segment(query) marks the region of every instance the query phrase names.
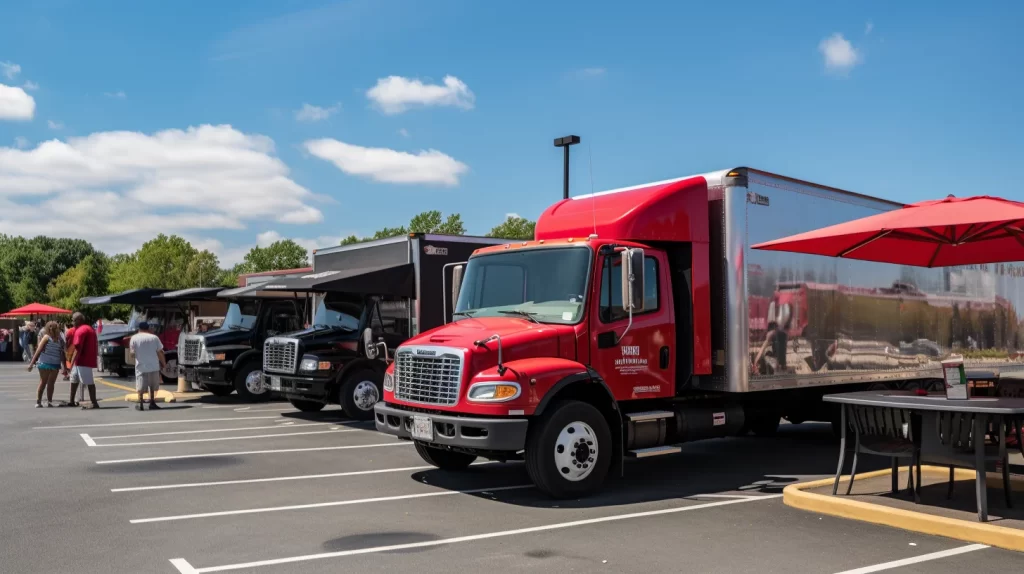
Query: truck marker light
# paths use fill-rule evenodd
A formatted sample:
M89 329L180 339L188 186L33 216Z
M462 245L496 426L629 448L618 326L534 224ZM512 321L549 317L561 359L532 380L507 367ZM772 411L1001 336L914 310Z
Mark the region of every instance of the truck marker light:
M390 392L394 390L394 379L393 374L389 372L384 374L383 385L384 390Z
M331 363L328 361L322 361L318 363L318 369L321 370L327 370L331 369Z
M520 416L525 415L525 411L521 409L515 410L517 409L510 409L507 413L511 416Z

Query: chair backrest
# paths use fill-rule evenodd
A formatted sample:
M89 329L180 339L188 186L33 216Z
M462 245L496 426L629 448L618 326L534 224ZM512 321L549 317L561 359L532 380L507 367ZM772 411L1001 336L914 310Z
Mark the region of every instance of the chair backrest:
M973 430L976 416L974 413L940 412L936 418L938 429L939 440L941 445L956 449L972 449L974 445L974 439Z
M911 417L909 411L901 409L881 407L859 406L851 406L849 413L849 427L862 437L880 437L896 439L912 439L911 432Z

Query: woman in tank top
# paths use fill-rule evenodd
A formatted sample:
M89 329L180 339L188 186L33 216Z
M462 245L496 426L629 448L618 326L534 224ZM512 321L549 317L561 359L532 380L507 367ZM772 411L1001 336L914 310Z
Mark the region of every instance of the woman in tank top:
M45 388L47 395L47 407L53 407L52 400L55 383L60 371L64 369L64 343L60 335L58 324L52 320L44 326L35 352L28 368L29 372L38 362L40 381L37 391L37 399L36 408L42 407L42 397Z

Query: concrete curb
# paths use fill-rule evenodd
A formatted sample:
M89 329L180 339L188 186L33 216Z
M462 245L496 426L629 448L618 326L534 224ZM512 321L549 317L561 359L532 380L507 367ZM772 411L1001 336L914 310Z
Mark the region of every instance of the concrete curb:
M812 493L806 490L833 485L834 477L810 482L789 485L783 489L783 501L788 506L817 513L889 526L925 534L935 535L1017 551L1024 552L1024 531L985 523L973 522L895 508L850 499L844 496L835 496ZM948 468L929 466L922 466L922 473L948 477ZM857 480L891 475L891 469L857 474ZM957 468L954 478L974 480L976 472ZM1011 486L1015 491L1024 489L1024 482L1015 478ZM1001 485L1001 476L989 474L986 481ZM849 484L849 476L843 476L840 481L840 486ZM908 467L901 467L900 471L907 471Z

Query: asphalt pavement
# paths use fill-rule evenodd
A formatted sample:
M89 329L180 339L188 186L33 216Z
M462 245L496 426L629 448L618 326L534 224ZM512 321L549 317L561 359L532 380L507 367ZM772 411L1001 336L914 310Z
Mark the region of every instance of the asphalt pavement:
M783 505L780 494L785 484L832 475L838 444L825 425L783 425L778 437L721 439L685 445L680 455L628 463L624 477L610 480L601 495L581 500L553 501L531 487L522 464L483 463L457 474L428 468L408 444L376 432L370 424L347 421L337 406L315 414L300 413L283 401L248 405L233 397L198 396L151 411L137 412L120 389L99 385L103 409L33 408L37 376L18 364L0 363L0 572L163 573L248 572L266 574L356 571L417 573L542 571L863 574L882 571L942 573L1019 571L1020 554L795 510ZM67 400L68 383L58 383L57 398Z

